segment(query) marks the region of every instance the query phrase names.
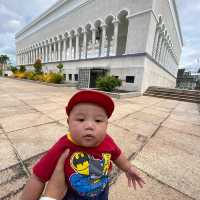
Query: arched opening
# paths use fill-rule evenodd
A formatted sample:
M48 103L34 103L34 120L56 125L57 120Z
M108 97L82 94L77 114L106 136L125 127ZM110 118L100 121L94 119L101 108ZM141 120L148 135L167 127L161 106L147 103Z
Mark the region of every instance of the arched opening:
M78 44L79 49L78 54L78 58L76 59L78 59L82 58L83 52L83 28L81 27L80 26L77 30L77 32L79 36L79 43L78 41L79 46Z
M113 51L113 44L114 46L113 42L114 26L113 22L114 16L111 15L107 17L105 21L107 26L106 31L106 36L105 45L104 49L105 49L104 55L107 56L111 56Z
M99 57L101 55L101 51L102 35L102 31L101 24L102 24L101 20L97 20L94 24L96 30L95 39L95 50L94 55L95 53L94 57Z
M73 29L70 33L72 44L71 48L71 52L70 52L71 54L71 58L69 59L74 60L75 59L76 47L76 41L75 32Z
M129 22L127 18L128 15L128 11L124 10L122 11L118 14L118 18L120 23L119 24L119 28L117 44L117 53L115 54L120 55L121 55L125 54L126 50L127 38Z
M91 24L87 24L85 28L86 28L86 35L87 33L86 42L86 58L91 58L92 56L92 35Z

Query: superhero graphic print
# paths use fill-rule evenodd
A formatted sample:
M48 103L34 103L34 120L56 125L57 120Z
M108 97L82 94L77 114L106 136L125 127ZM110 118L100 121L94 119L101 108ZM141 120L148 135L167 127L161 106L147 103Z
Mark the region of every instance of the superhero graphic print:
M96 196L104 190L107 185L109 181L108 175L110 164L111 154L107 153L102 153L102 159L96 159L92 156L84 152L77 152L73 153L70 159L70 164L73 169L74 169L75 173L74 173L70 176L69 180L73 189L79 193L79 195L88 197L92 197Z

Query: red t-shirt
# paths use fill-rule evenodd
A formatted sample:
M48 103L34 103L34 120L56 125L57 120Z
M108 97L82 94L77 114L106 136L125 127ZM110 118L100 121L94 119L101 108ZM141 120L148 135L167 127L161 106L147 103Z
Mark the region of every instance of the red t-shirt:
M102 143L97 147L92 148L82 147L77 145L70 141L66 135L65 135L45 154L33 168L33 173L38 177L44 182L49 180L54 170L58 160L62 153L68 148L70 149L69 155L65 162L64 169L65 174L67 183L69 188L75 190L79 195L91 197L96 196L105 188L109 181L108 175L112 167L111 159L112 161L116 160L121 153L121 151L110 136L106 135Z

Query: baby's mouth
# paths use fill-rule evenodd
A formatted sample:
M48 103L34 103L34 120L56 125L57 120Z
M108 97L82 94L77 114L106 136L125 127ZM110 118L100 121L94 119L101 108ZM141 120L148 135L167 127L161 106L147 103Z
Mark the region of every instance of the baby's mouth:
M86 138L85 139L89 140L94 139L94 136L89 134L86 135L82 137Z

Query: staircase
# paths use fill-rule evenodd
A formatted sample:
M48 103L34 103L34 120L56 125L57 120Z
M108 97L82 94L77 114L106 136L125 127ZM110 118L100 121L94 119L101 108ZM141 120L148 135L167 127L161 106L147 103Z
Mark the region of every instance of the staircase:
M189 102L196 103L200 104L200 91L194 90L176 89L169 88L165 88L153 86L150 86L143 95L148 96L150 96L162 98L172 99L180 101L184 101Z

